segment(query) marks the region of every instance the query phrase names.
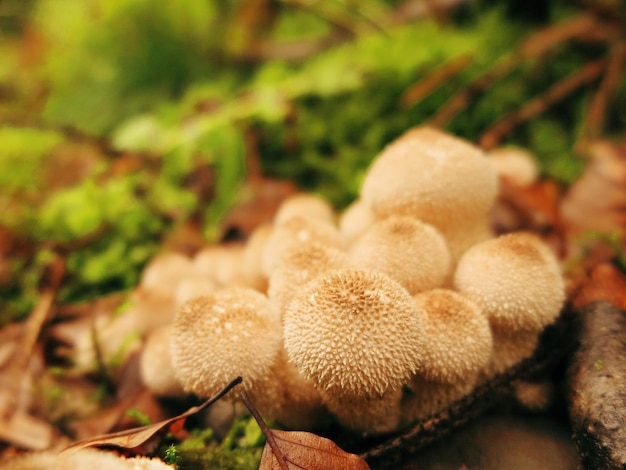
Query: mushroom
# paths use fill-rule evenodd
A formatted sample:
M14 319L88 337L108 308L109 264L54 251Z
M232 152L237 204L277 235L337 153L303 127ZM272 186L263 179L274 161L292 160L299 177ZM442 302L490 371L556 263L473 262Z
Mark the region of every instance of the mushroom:
M142 273L139 285L140 289L149 291L166 292L172 294L178 280L191 271L191 260L182 254L172 252L168 253L163 253L158 255L147 264Z
M339 221L339 230L343 238L346 245L349 246L371 226L374 222L375 218L368 206L361 199L357 199L346 208L341 215Z
M269 224L263 224L255 228L245 244L242 256L241 265L241 273L246 285L255 289L261 292L266 292L268 285L268 279L263 270L262 265L263 253L268 239L272 231L272 226Z
M215 283L209 276L193 272L182 277L177 284L174 296L174 303L177 308L187 301L193 298L205 295L217 289L217 285Z
M488 159L498 176L505 179L514 184L522 187L529 186L537 181L539 176L539 168L536 160L530 152L518 147L500 147L487 152Z
M416 294L414 299L421 316L423 333L426 340L423 346L423 362L418 374L427 380L442 383L457 383L475 380L479 374L491 361L493 350L493 339L488 319L476 304L461 294L447 289L435 289Z
M343 241L336 227L328 222L296 216L295 216L282 223L274 226L272 232L269 236L266 243L263 254L262 265L263 272L269 277L273 269L277 265L284 254L304 243L316 241L330 247L341 249L343 248Z
M141 353L139 365L141 378L148 389L158 396L171 397L179 397L186 396L183 388L175 373L171 359L170 345L172 329L172 325L165 325L151 332L146 341Z
M204 248L195 255L192 261L192 267L194 272L207 277L213 281L219 287L238 285L244 286L245 284L241 270L243 251L243 245L239 243L231 243L222 245L211 245Z
M274 217L274 224L279 225L287 221L293 217L302 217L314 220L318 220L329 223L334 224L335 216L333 208L328 201L317 195L300 193L289 197L283 201Z
M449 273L450 265L450 256L444 239L435 228L410 216L391 216L373 224L363 235L354 242L349 251L349 258L352 265L360 269L376 270L383 272L404 286L410 294L413 294L440 286L444 283Z
M241 375L244 379L243 386L251 393L263 391L255 388L254 383L267 381L268 375L275 362L281 347L280 320L273 313L268 299L253 289L233 287L216 291L205 296L192 299L181 306L174 320L171 341L172 364L176 376L186 391L204 397L213 396L234 378Z
M543 328L554 321L560 313L565 297L564 283L556 257L544 243L534 234L519 232L505 235L476 245L468 250L459 261L454 278L454 284L457 290L478 304L489 320L494 338L494 361L492 365L493 371L500 371L531 354L537 343L539 334Z
M174 468L158 459L143 457L126 458L110 452L87 448L66 452L57 452L49 451L28 453L0 463L1 470L46 470L55 468L66 470L83 470L87 468L114 470L170 470Z
M343 268L348 266L348 256L343 252L315 241L305 242L286 252L281 258L273 270L269 279L268 296L282 317L285 307L293 295L297 292L306 284L317 276L331 269Z
M447 239L452 259L456 260L468 247L479 240L478 236L488 235L488 213L496 198L497 192L497 179L494 171L482 152L472 144L431 127L418 127L409 131L387 146L371 165L361 186L360 197L378 218L384 218L395 214L410 215L436 227ZM471 227L472 238L462 236Z
M323 394L346 398L358 398L379 397L398 387L417 370L422 359L423 345L420 318L413 299L403 287L384 273L348 268L330 271L310 281L292 299L287 306L284 318L284 342L289 358L306 378L311 379Z

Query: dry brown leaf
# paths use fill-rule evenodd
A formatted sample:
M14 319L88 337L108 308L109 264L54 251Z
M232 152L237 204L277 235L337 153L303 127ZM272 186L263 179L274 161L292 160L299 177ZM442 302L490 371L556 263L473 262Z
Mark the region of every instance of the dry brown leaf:
M101 435L76 442L66 448L63 452L72 452L84 448L107 445L131 449L139 446L143 444L160 431L179 421L195 414L208 407L227 393L235 386L242 382L240 377L234 380L219 393L198 406L193 407L180 415L149 425L112 433Z
M8 420L0 420L0 440L8 442L18 447L31 450L43 450L49 448L52 442L54 435L54 428L48 423L21 411L15 411Z
M345 452L331 440L304 431L291 431L271 430L273 437L284 456L287 463L287 468L292 469L321 470L333 470L337 469L348 470L364 470L370 468L368 464L357 455ZM259 470L281 469L279 463L270 446L266 443L263 453Z
M626 310L626 277L614 266L608 263L606 263L596 267L592 272L590 278L583 282L573 297L572 301L575 308L581 308L595 301L607 301L617 308L622 310Z

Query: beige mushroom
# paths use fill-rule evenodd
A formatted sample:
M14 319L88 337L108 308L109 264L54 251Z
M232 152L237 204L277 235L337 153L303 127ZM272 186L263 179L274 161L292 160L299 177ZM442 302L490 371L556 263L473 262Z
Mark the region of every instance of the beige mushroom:
M335 220L335 216L333 208L327 200L319 196L311 194L300 193L289 197L282 202L274 218L274 224L279 225L287 221L293 217L303 217L309 219L317 220L333 224Z
M262 263L265 246L272 231L272 225L268 224L264 224L255 228L245 244L241 262L241 273L246 285L255 289L261 292L266 292L268 285L268 279L263 270Z
M339 221L339 230L347 247L349 246L365 232L374 222L375 218L368 205L364 203L361 199L357 199L344 210L341 215Z
M349 251L349 258L352 265L357 268L381 271L404 286L411 295L419 292L441 286L449 275L450 263L450 256L444 239L435 228L410 216L391 216L374 224L359 238L354 242Z
M360 196L378 218L384 218L395 214L410 215L436 227L447 239L452 259L456 260L469 246L478 240L474 236L469 238L459 235L471 228L472 234L488 234L488 213L496 198L497 192L497 180L495 172L483 154L476 146L431 127L418 127L409 131L387 146L371 165L362 184Z
M319 275L329 270L347 267L348 263L347 255L341 251L314 241L302 243L283 255L273 270L269 280L268 297L282 317L285 308L292 296L310 281Z
M487 152L488 160L499 177L507 180L515 185L523 187L528 186L536 182L539 176L539 169L536 159L531 153L524 149L517 147L500 147Z
M488 319L476 304L459 293L445 289L434 289L415 295L414 300L420 313L424 337L423 359L419 374L427 380L444 383L457 383L475 380L491 361L493 350L493 339Z
M180 382L176 377L174 369L172 365L170 347L172 329L172 325L166 325L151 332L146 340L140 356L139 370L143 382L150 391L159 396L170 397L181 397L186 395Z
M299 246L304 243L308 243L315 241L324 245L338 249L343 249L343 241L336 226L323 221L295 216L279 225L275 225L266 243L263 255L262 264L263 272L269 277L274 269L277 265L284 254Z
M207 246L198 252L194 257L192 261L192 267L194 272L207 277L211 280L219 287L224 287L237 285L244 286L245 282L242 273L242 260L244 249L242 244L238 243L230 243L232 244L213 245Z
M422 359L423 348L420 318L413 300L404 288L383 273L349 268L331 271L314 279L295 295L287 306L284 318L284 342L289 358L306 378L311 379L324 395L361 398L379 397L398 387L417 370Z

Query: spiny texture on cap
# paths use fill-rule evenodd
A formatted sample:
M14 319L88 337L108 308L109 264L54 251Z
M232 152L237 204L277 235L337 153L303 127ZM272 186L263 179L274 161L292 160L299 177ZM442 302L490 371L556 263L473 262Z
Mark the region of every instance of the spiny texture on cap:
M419 374L430 380L449 383L465 381L475 376L488 365L491 360L493 351L493 341L489 321L476 304L460 294L450 290L436 289L416 294L414 299L421 316L424 335L428 339L424 344L424 358Z
M343 269L326 273L309 282L287 305L284 320L285 347L290 359L303 374L314 382L321 390L339 396L371 397L380 396L389 390L397 387L417 369L422 357L422 336L420 319L413 300L404 288L383 273L353 269Z
M493 325L516 330L531 330L538 331L556 319L565 300L564 283L556 259L547 246L535 235L520 232L505 235L476 245L468 250L460 260L454 278L454 284L459 291L477 303Z
M541 330L512 330L509 328L492 325L492 331L494 347L492 360L485 372L488 377L504 371L524 359L531 357L538 346Z
M285 222L295 216L324 221L330 223L334 223L335 217L334 211L330 203L321 197L311 194L297 194L286 199L280 206L274 218L274 224L278 225Z
M172 325L166 325L154 330L148 337L144 345L140 358L140 374L143 382L149 390L159 396L176 397L184 396L185 394L182 386L176 377L171 361L170 342L172 329Z
M316 241L327 246L342 249L343 245L343 241L336 226L324 221L295 216L279 225L275 225L266 243L263 255L262 265L264 273L269 276L284 254L299 246L304 243L308 243Z
M217 291L209 295L193 299L183 304L175 317L171 342L172 362L176 375L186 391L207 397L215 394L238 375L244 377L244 386L267 374L274 363L281 346L280 321L272 312L269 302L265 296L251 289L239 288L231 288Z
M323 394L324 401L329 409L341 424L350 428L371 433L382 433L396 430L401 420L401 410L402 388L387 391L382 397L372 397L368 398L358 397L340 397L329 394Z
M361 188L361 198L379 218L383 218L393 214L412 215L440 229L457 225L466 225L467 221L485 216L495 201L497 193L497 179L494 171L482 152L470 143L430 127L419 127L409 131L386 147L369 168Z
M349 266L347 256L344 252L317 242L313 241L304 243L285 253L273 270L269 279L268 296L277 309L281 312L295 293L307 283L319 275L331 269L337 269Z
M128 459L113 453L88 448L64 453L58 453L50 451L31 453L0 463L0 469L5 470L48 470L52 469L73 470L82 470L89 469L98 470L102 469L113 470L172 470L172 467L157 459L151 459L143 457Z
M361 199L357 199L344 210L339 220L339 230L345 242L348 246L365 232L374 222L375 218L369 207Z
M441 286L448 275L450 266L450 258L446 242L438 231L433 227L410 216L391 216L373 224L352 246L349 251L349 257L352 265L358 268L381 271L400 283L412 294Z
M173 253L165 253L157 255L146 267L143 272L141 277L140 284L141 288L149 290L155 290L164 293L172 294L178 280L191 270L191 260L182 254Z

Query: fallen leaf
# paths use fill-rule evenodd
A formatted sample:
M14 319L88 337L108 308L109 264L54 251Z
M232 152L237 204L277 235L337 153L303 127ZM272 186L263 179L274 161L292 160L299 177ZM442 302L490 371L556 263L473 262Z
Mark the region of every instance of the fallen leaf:
M573 296L572 302L575 308L580 308L595 301L607 301L617 308L622 310L626 310L626 276L622 273L614 266L608 263L597 266L592 272L590 278L582 282Z
M0 420L0 440L8 442L18 447L31 450L43 450L49 448L52 442L54 435L54 428L48 423L21 411L14 411L8 420Z
M76 442L67 447L63 452L73 452L80 449L97 446L113 446L131 449L139 446L143 444L160 431L172 424L195 414L208 407L228 393L233 387L241 383L242 379L239 377L229 384L220 392L200 405L191 408L185 412L177 416L153 424L98 436Z
M331 440L304 431L291 431L271 430L273 437L284 456L287 463L287 467L291 469L322 470L332 470L336 469L349 470L364 470L370 468L368 464L357 455L345 452ZM263 453L259 470L281 469L279 463L270 446L266 443Z

